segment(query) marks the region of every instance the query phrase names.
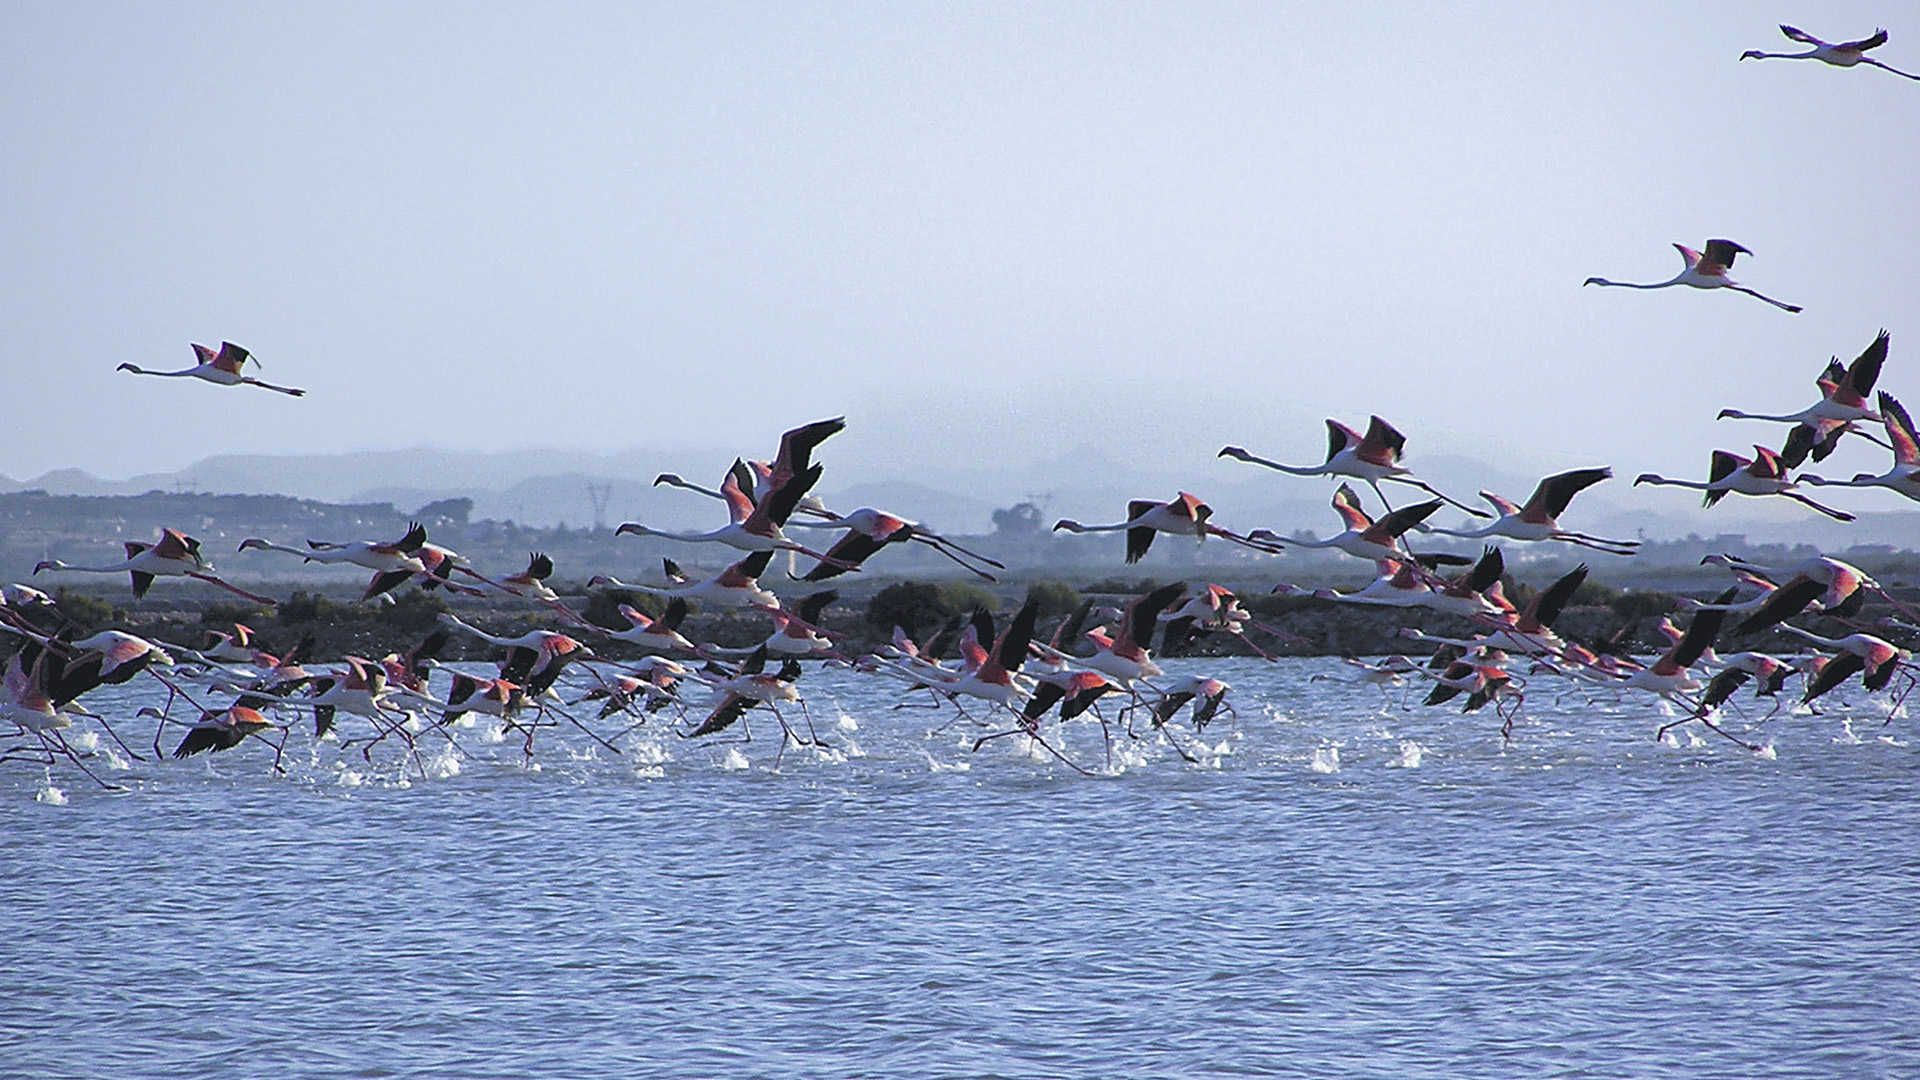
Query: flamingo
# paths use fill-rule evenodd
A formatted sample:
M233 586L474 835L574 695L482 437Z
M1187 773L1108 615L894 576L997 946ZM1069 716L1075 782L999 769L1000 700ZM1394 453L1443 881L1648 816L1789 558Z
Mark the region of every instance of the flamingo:
M1750 679L1759 679L1755 697L1775 697L1794 670L1789 664L1775 657L1760 652L1744 651L1726 657L1721 668L1708 683L1700 699L1699 713L1707 714L1719 707Z
M1390 512L1376 520L1366 513L1350 484L1342 483L1333 495L1332 506L1348 527L1331 538L1305 541L1291 539L1263 529L1248 534L1252 540L1304 548L1332 548L1353 556L1371 561L1402 560L1409 558L1401 539L1405 533L1421 523L1444 504L1438 500L1409 505Z
M191 345L199 362L194 368L175 371L156 371L141 368L131 363L121 363L116 369L141 375L196 378L222 386L251 385L296 397L303 396L306 390L270 384L243 374L244 365L250 361L259 367L259 361L246 349L231 342L223 342L218 352L196 342Z
M1730 492L1753 497L1782 496L1801 503L1833 519L1845 522L1854 521L1854 515L1822 504L1796 491L1797 483L1786 476L1786 467L1777 453L1763 446L1755 445L1755 457L1751 459L1723 450L1713 450L1710 468L1710 479L1706 482L1671 479L1652 473L1645 473L1636 478L1634 485L1672 486L1704 491L1703 506L1711 507Z
M1366 435L1330 418L1325 421L1329 435L1327 458L1319 466L1290 466L1259 457L1238 446L1224 447L1217 456L1248 462L1293 475L1310 476L1346 476L1362 479L1370 485L1383 503L1387 501L1379 485L1383 480L1416 487L1476 517L1488 517L1486 513L1453 499L1412 475L1400 462L1404 452L1405 436L1378 415L1371 417Z
M65 758L104 790L121 790L120 785L110 784L86 766L78 753L66 740L62 732L72 725L75 716L93 716L77 708L68 709L55 704L48 691L48 664L52 662L50 652L38 650L29 661L26 656L27 649L10 656L0 679L0 718L14 723L18 729L33 736L39 745L44 758L26 758L50 766L56 756ZM0 753L0 762L21 759L19 749L9 749Z
M863 507L844 515L831 515L823 521L789 520L787 526L823 529L844 529L848 532L826 552L832 562L820 562L801 579L812 582L828 579L860 565L888 544L910 541L922 543L986 581L997 581L996 576L969 563L970 559L1004 571L1004 564L963 547L915 522L869 507Z
M261 737L260 733L277 726L257 709L266 702L259 698L247 698L222 710L213 711L205 710L171 753L173 758L181 759L204 752L220 752L237 746L249 737ZM144 707L137 715L153 716L165 722L165 714L151 707ZM275 769L280 770L279 762L285 738L284 731L281 744L276 745Z
M1126 564L1136 563L1147 553L1157 533L1192 536L1201 542L1209 535L1217 535L1247 547L1270 554L1276 550L1210 523L1212 508L1196 496L1181 491L1174 499L1161 503L1145 500L1132 500L1128 504L1126 521L1102 525L1085 525L1071 519L1061 519L1055 523L1052 530L1080 534L1092 532L1124 531L1127 535Z
M1920 438L1908 413L1900 402L1885 391L1880 391L1878 400L1894 459L1893 464L1887 472L1879 474L1858 473L1851 480L1839 481L1812 475L1803 475L1799 482L1813 486L1884 487L1912 500L1920 501Z
M422 562L423 570L419 574L403 569L375 573L363 594L362 600L384 597L410 579L417 579L423 591L443 587L452 593L470 596L484 595L483 590L451 580L451 574L456 570L477 580L503 588L472 570L464 556L441 545L423 542L411 554Z
M1751 750L1760 749L1735 737L1714 723L1695 702L1681 702L1680 696L1702 690L1704 686L1690 669L1710 650L1724 622L1725 612L1708 607L1696 613L1685 631L1654 663L1632 672L1622 681L1622 685L1650 693L1667 701L1687 705L1688 716L1657 729L1655 737L1659 741L1672 728L1695 718L1718 734ZM1731 600L1736 590L1728 589L1719 598L1722 603Z
M1867 404L1888 354L1889 334L1884 329L1851 365L1842 366L1835 357L1815 380L1822 397L1812 405L1791 414L1758 414L1730 408L1720 410L1717 417L1790 423L1794 426L1780 455L1789 467L1798 467L1811 455L1814 461L1823 461L1831 454L1842 436L1854 432L1884 448L1890 446L1857 428L1857 421L1882 422L1885 417Z
M684 736L691 738L717 733L744 719L749 709L763 704L773 713L784 734L773 767L778 768L789 742L801 745L825 746L814 730L805 702L797 690L797 682L802 672L797 660L786 659L777 673L769 674L763 670L767 657L763 650L756 650L733 675L717 682L718 702L703 722ZM780 702L798 703L809 728L809 739L801 740L777 708ZM750 741L750 730L745 737Z
M1837 639L1814 634L1784 623L1779 629L1837 653L1810 676L1801 704L1808 704L1845 682L1854 673L1863 673L1863 685L1870 692L1886 688L1899 668L1911 658L1910 652L1872 634L1856 633Z
M526 705L527 696L523 687L505 678L480 678L456 672L447 695L446 708L439 722L442 726L454 723L468 713L494 717L512 728L514 716Z
M747 496L733 474L727 477L720 490L728 505L730 521L728 525L708 532L691 533L657 529L637 522L626 522L617 527L615 535L650 536L687 542L720 542L747 552L786 551L805 555L846 571L858 570L857 564L814 550L789 539L782 528L799 500L819 477L821 466L813 466L792 478L757 503Z
M135 598L144 597L155 578L163 576L184 576L207 582L258 604L272 607L276 603L273 599L246 591L215 576L213 567L201 553L199 541L177 530L168 528L161 530L160 540L152 544L131 541L123 543L127 558L119 564L96 566L71 565L56 559L39 562L32 571L36 574L46 570L97 573L129 573Z
M647 593L667 598L708 603L720 608L754 607L763 610L777 609L780 605L778 598L760 585L758 579L765 572L773 553L766 551L751 555L732 564L716 576L705 580L664 587L644 584L629 584L611 576L599 575L590 580L589 587L607 587Z
M680 700L675 692L678 682L692 674L683 665L661 656L643 657L633 670L638 674L619 674L609 680L602 678L599 686L587 692L569 704L577 705L590 701L605 700L598 718L604 719L616 712L630 712L641 699L645 698L645 710L650 713Z
M1822 610L1830 615L1845 617L1857 611L1867 591L1887 596L1879 584L1856 566L1827 556L1813 556L1786 568L1768 567L1722 554L1710 554L1702 559L1702 565L1720 565L1734 571L1764 577L1780 583L1768 596L1767 600L1735 628L1736 634L1745 635L1765 629L1799 613L1817 602ZM1724 605L1731 600L1734 593L1730 590L1719 602ZM1715 605L1698 605L1704 610L1711 610Z
M1232 591L1218 584L1197 585L1185 601L1164 611L1158 619L1165 624L1162 649L1171 655L1204 634L1220 633L1235 637L1262 659L1275 659L1246 637L1245 627L1251 624L1279 637L1301 640L1294 636L1253 621L1251 615Z
M1504 556L1499 548L1489 546L1484 549L1481 557L1469 570L1430 589L1415 601L1416 605L1465 617L1498 616L1511 607L1494 603L1490 597L1504 572Z
M427 541L427 528L415 521L400 539L389 542L366 540L343 543L309 540L305 549L277 544L263 538L251 537L243 540L236 550L268 550L300 556L304 561L326 564L352 564L380 573L403 572L409 575L426 573L426 566L416 553Z
M1341 662L1354 672L1353 679L1347 681L1359 685L1372 685L1380 688L1384 699L1390 689L1402 687L1405 682L1405 676L1414 673L1418 667L1404 655L1394 654L1386 657L1377 665L1352 657L1341 657ZM1310 682L1334 680L1335 676L1325 673L1317 673L1308 677Z
M1426 633L1416 628L1402 628L1398 636L1418 640L1450 644L1466 649L1485 647L1528 656L1553 655L1562 651L1565 645L1551 627L1589 574L1589 568L1582 564L1534 595L1524 610L1506 610L1496 618L1500 621L1497 627L1474 639L1455 639ZM1506 600L1498 591L1498 579L1485 590L1488 599Z
M1184 583L1174 583L1157 588L1131 600L1122 613L1117 636L1110 636L1101 629L1089 630L1085 636L1097 649L1091 656L1078 661L1082 666L1111 676L1130 690L1137 681L1163 674L1150 653L1151 638L1162 612L1181 599L1187 588Z
M1613 476L1611 468L1602 467L1573 470L1548 477L1540 481L1525 504L1520 505L1484 489L1479 494L1499 512L1500 517L1478 530L1432 529L1434 533L1465 538L1503 537L1527 542L1560 541L1616 555L1631 555L1638 549L1639 540L1615 540L1562 529L1557 520L1576 494Z
M1848 68L1861 64L1877 67L1910 80L1920 80L1920 75L1899 70L1866 56L1866 52L1886 43L1888 36L1886 29L1878 29L1868 38L1839 43L1828 43L1787 24L1780 24L1779 29L1790 40L1811 46L1808 51L1800 53L1769 53L1758 50L1750 50L1743 53L1740 59L1813 59L1834 67Z
M835 645L818 624L821 612L839 596L836 591L826 590L806 596L792 610L778 609L767 612L774 622L774 629L771 635L757 647L766 650L770 657L802 659L836 655ZM755 650L747 649L715 649L710 651L720 655L749 655Z
M1359 590L1343 593L1330 589L1315 590L1310 595L1319 600L1396 607L1421 606L1432 590L1428 575L1412 560L1383 559L1377 563L1378 574L1375 579ZM1298 586L1282 583L1273 587L1272 593L1287 596L1299 595L1306 592Z
M1451 662L1439 674L1422 668L1417 670L1436 683L1423 703L1429 706L1445 703L1463 692L1469 695L1461 712L1472 713L1492 702L1503 721L1501 732L1504 741L1510 741L1513 723L1524 700L1522 685L1505 669L1509 659L1504 651L1484 646ZM1510 709L1505 702L1512 698L1517 703Z
M1165 726L1188 702L1196 702L1192 714L1192 723L1195 731L1203 731L1223 706L1229 715L1237 715L1231 704L1224 701L1232 686L1219 679L1200 675L1190 675L1171 686L1160 699L1153 704L1152 712L1157 726Z
M1732 280L1727 273L1739 253L1751 254L1750 250L1733 241L1725 239L1711 239L1706 242L1705 254L1677 243L1673 246L1680 252L1685 264L1684 269L1673 278L1663 282L1651 283L1618 282L1599 277L1590 277L1582 284L1641 289L1658 289L1680 285L1701 289L1726 288L1752 296L1791 313L1799 313L1804 309L1765 296Z
M442 612L437 616L439 623L508 651L500 666L502 677L521 685L533 696L543 693L552 685L565 665L573 661L597 659L592 649L570 636L554 631L535 629L513 637L497 636L467 623L451 612Z
M625 629L600 629L607 636L653 652L663 653L680 652L704 656L702 649L687 638L678 630L690 609L685 599L675 598L669 602L663 614L657 619L628 604L619 604L618 611L629 624ZM597 578L589 582L590 587L609 579Z

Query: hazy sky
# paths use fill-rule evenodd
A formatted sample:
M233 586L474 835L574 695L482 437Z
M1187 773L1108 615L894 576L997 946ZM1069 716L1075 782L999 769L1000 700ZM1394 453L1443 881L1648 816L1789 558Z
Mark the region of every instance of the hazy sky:
M1920 85L1875 70L1736 60L1748 47L1785 51L1781 18L1828 38L1860 37L1908 8L1825 3L1791 11L1749 5L1276 5L140 5L13 3L0 10L0 307L6 329L0 471L18 478L67 464L118 477L226 451L326 451L368 447L634 446L726 442L757 450L791 422L848 413L836 465L857 473L1044 458L1080 442L1194 464L1196 488L1236 466L1211 457L1227 441L1302 462L1321 453L1320 416L1388 415L1422 451L1508 457L1523 472L1609 462L1623 472L1704 473L1706 450L1776 437L1767 426L1713 420L1719 406L1790 412L1812 400L1811 376L1831 352L1851 357L1885 324L1895 333L1885 385L1920 405L1916 183L1920 181ZM1581 289L1586 275L1661 281L1680 269L1671 243L1731 236L1757 252L1733 276L1808 310L1794 317L1731 293ZM309 387L307 399L115 373L116 363L190 367L189 340L250 345L270 380ZM1920 16L1876 55L1920 70ZM1856 449L1838 471L1881 461Z

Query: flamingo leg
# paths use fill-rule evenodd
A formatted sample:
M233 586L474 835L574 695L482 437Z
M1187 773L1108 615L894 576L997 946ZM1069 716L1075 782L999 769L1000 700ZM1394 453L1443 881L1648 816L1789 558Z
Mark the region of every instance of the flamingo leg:
M231 584L213 575L191 570L187 576L209 583L264 606L277 606L277 601L272 598L249 592Z

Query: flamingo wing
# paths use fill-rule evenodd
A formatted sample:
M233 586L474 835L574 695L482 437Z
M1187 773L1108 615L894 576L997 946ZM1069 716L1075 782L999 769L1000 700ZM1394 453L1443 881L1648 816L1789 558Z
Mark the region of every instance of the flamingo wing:
M1839 44L1835 47L1841 50L1863 52L1879 47L1888 41L1888 32L1883 28L1877 28L1874 34L1866 38Z
M1605 467L1573 470L1545 478L1539 484L1526 504L1525 513L1544 512L1548 518L1556 518L1565 511L1573 497L1583 490L1612 477L1612 469Z
M1920 465L1920 439L1917 439L1913 422L1902 404L1889 393L1882 391L1878 395L1878 405L1883 417L1889 441L1892 445L1896 461L1903 465Z

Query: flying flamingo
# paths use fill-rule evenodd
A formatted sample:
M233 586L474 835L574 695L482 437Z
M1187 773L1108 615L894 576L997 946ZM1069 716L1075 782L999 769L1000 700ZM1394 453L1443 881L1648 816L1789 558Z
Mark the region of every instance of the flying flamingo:
M1383 559L1377 562L1377 577L1360 590L1344 593L1328 588L1311 591L1311 597L1327 601L1396 607L1414 607L1423 604L1432 591L1432 576L1426 573L1412 560ZM1274 585L1272 594L1295 597L1307 591L1288 583Z
M1389 512L1377 521L1366 513L1351 485L1341 483L1332 500L1332 507L1346 523L1346 529L1331 538L1307 541L1294 540L1264 529L1250 533L1249 538L1257 541L1306 548L1332 548L1368 561L1401 560L1409 557L1401 539L1405 533L1421 523L1443 504L1439 499L1410 505Z
M1909 415L1902 404L1885 391L1880 391L1878 400L1894 459L1892 467L1883 474L1859 473L1847 481L1833 480L1813 475L1803 475L1799 482L1815 486L1883 487L1916 501L1920 501L1920 438Z
M818 626L821 612L839 596L834 590L826 590L804 597L792 610L778 609L767 612L774 622L774 631L757 648L766 650L769 656L782 659L790 657L803 659L837 655L832 639ZM752 654L754 648L714 649L709 651L719 655L743 656Z
M782 550L805 555L845 570L858 570L858 564L799 545L785 535L783 527L798 501L820 476L820 466L813 466L797 474L756 504L741 488L733 474L727 477L720 490L729 508L729 525L708 532L692 533L657 529L637 522L621 523L614 535L650 536L689 542L718 542L749 552L769 552Z
M1867 57L1864 53L1886 43L1888 36L1886 29L1878 29L1868 38L1839 43L1828 43L1789 25L1781 24L1778 29L1790 40L1811 46L1810 51L1799 53L1769 53L1758 50L1750 50L1743 53L1740 59L1813 59L1835 67L1848 68L1861 64L1877 67L1908 79L1920 80L1920 75L1899 70Z
M1054 532L1063 530L1077 534L1095 532L1123 531L1127 533L1126 563L1137 563L1148 551L1157 533L1192 536L1203 542L1208 535L1219 536L1247 547L1270 554L1275 553L1275 549L1210 523L1212 508L1191 493L1181 492L1173 499L1162 504L1148 500L1133 500L1128 503L1127 520L1118 523L1088 526L1071 519L1061 519L1053 525Z
M198 343L191 345L200 362L193 368L176 371L154 371L141 368L131 363L122 363L116 369L143 375L167 377L193 377L222 386L251 385L297 397L305 394L304 390L270 384L243 374L244 365L250 361L257 367L260 363L249 351L231 342L223 342L218 352Z
M647 593L667 598L708 603L721 608L751 607L766 610L778 609L780 602L773 593L760 586L758 579L765 571L772 557L772 551L763 551L749 556L732 564L713 578L665 587L642 584L628 584L614 577L601 575L590 580L589 587L608 587Z
M1844 434L1857 433L1883 447L1888 445L1857 429L1857 421L1883 422L1884 416L1868 406L1868 395L1872 393L1888 354L1889 334L1884 329L1853 363L1844 367L1834 358L1815 381L1822 399L1797 412L1788 414L1757 414L1730 408L1720 410L1718 418L1751 419L1795 424L1780 455L1789 467L1798 467L1810 454L1816 462L1826 460Z
M1723 554L1710 554L1702 559L1702 565L1720 565L1734 571L1761 576L1781 583L1768 596L1768 600L1734 629L1737 634L1746 635L1769 627L1797 614L1816 602L1829 615L1846 616L1856 611L1865 592L1873 592L1892 602L1878 583L1857 566L1825 556L1810 557L1788 567L1769 567ZM1723 605L1733 598L1730 593L1721 599ZM1706 610L1714 605L1698 605Z
M1583 563L1534 595L1524 610L1506 610L1496 617L1498 625L1476 639L1456 639L1427 634L1416 628L1402 628L1398 635L1411 639L1455 645L1465 649L1487 647L1528 656L1559 654L1565 644L1551 627L1588 575L1590 569ZM1504 602L1497 579L1486 590L1489 600L1497 596Z
M1618 282L1599 277L1590 277L1582 284L1641 289L1658 289L1680 285L1701 289L1726 288L1752 296L1791 313L1803 311L1800 306L1787 304L1765 296L1732 280L1727 274L1738 253L1752 254L1739 244L1727 239L1712 239L1707 241L1705 254L1679 244L1672 245L1682 254L1685 268L1671 280L1655 283Z
M1525 505L1519 505L1487 490L1479 494L1501 514L1495 521L1477 530L1453 530L1438 528L1431 531L1439 534L1467 538L1502 537L1523 541L1560 541L1616 555L1631 555L1638 549L1639 540L1615 540L1561 529L1557 520L1575 495L1586 488L1613 477L1610 467L1576 469L1540 480Z
M1854 515L1824 505L1796 491L1797 483L1786 476L1786 468L1777 453L1763 446L1755 445L1756 456L1751 459L1723 450L1716 450L1712 453L1709 482L1670 479L1650 472L1636 478L1634 485L1672 486L1704 491L1703 506L1711 507L1729 492L1755 497L1778 495L1797 501L1827 516L1843 522L1854 521Z
M1326 419L1329 437L1327 458L1318 466L1290 466L1259 457L1237 446L1224 447L1217 455L1259 465L1292 475L1311 476L1346 476L1362 479L1370 485L1383 503L1387 501L1379 485L1382 480L1416 487L1476 517L1488 517L1486 513L1453 499L1412 475L1400 462L1404 452L1405 436L1378 415L1371 417L1365 436L1333 419Z
M427 541L427 528L415 521L400 539L389 542L366 540L343 543L309 540L305 549L282 545L257 537L245 538L238 547L238 551L267 550L300 556L305 561L326 564L353 564L379 573L404 572L409 575L426 573L426 566L416 553Z
M1004 564L960 546L912 521L867 506L845 515L832 515L821 521L788 521L788 527L847 530L847 534L834 543L827 553L832 562L823 562L811 569L802 579L811 582L831 578L860 565L886 545L910 540L926 545L986 581L997 581L994 575L972 564L970 559L1004 571Z
M152 544L131 541L123 543L127 558L119 564L96 566L69 565L59 560L47 560L36 564L33 572L37 574L45 570L98 573L129 573L135 598L143 597L157 576L184 576L207 582L259 604L271 607L276 603L273 599L243 590L213 575L214 568L201 554L199 541L173 529L162 529L160 539Z
M1857 632L1838 639L1814 634L1783 623L1779 629L1837 653L1809 682L1801 702L1807 704L1843 683L1853 674L1863 672L1863 684L1868 691L1878 691L1888 685L1898 668L1912 657L1910 652L1874 635Z

